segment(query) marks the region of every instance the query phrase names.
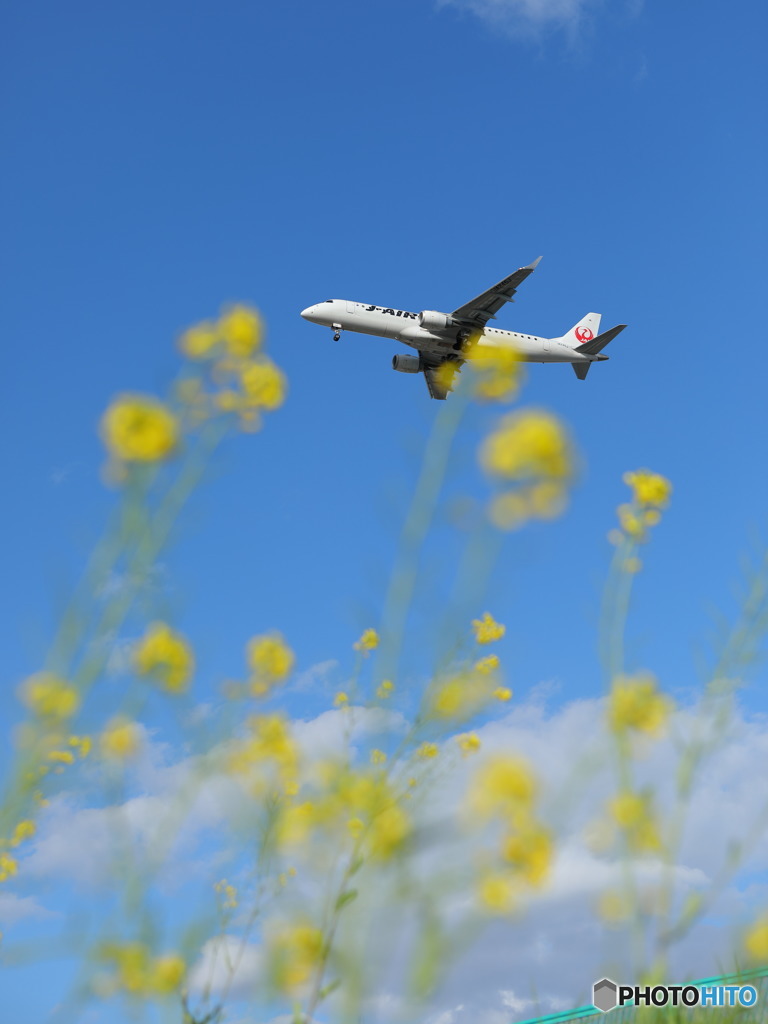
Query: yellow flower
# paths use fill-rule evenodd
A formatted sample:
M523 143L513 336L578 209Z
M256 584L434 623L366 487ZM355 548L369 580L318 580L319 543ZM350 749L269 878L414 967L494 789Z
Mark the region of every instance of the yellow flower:
M242 404L242 400L239 394L235 391L231 389L223 389L215 395L214 400L217 407L224 412L233 412L239 410Z
M260 346L263 332L263 327L260 316L255 309L241 304L236 304L225 310L221 316L216 326L218 334L223 340L230 354L237 358L244 358L249 356Z
M631 908L625 895L615 890L609 890L601 894L598 903L598 914L608 925L615 925L627 920L631 915Z
M496 913L502 913L510 910L514 902L515 888L513 880L509 875L498 872L487 872L480 877L478 887L478 898L481 905L485 910Z
M352 817L347 822L347 828L354 839L358 839L362 835L365 830L365 823L360 817Z
M608 702L608 719L611 727L617 734L624 734L631 730L657 735L663 728L673 707L672 701L658 690L655 678L649 673L641 673L634 677L620 676L615 680Z
M339 691L335 696L334 701L334 706L342 708L349 706L349 698L347 694L343 691Z
M653 816L650 799L647 795L635 793L629 790L623 790L609 803L609 810L612 818L624 833L631 849L640 852L652 852L660 849L661 842L656 823Z
M493 654L478 660L474 667L476 671L482 674L490 674L499 668L500 660L498 656ZM501 627L503 632L504 627Z
M526 495L529 512L532 517L543 520L550 520L556 518L564 509L566 502L566 489L562 480L552 480L546 479L537 482L527 488Z
M572 454L564 428L555 416L542 410L526 410L504 416L497 430L484 439L480 452L481 465L490 475L512 480L526 480L538 478L564 479L570 476L572 469Z
M481 746L481 742L476 733L467 733L456 736L456 740L463 754L466 755L478 751Z
M394 685L391 680L383 680L378 687L376 691L376 694L379 699L385 699L391 696L394 689Z
M662 476L645 469L625 473L623 477L624 482L632 488L634 501L640 506L646 508L659 509L664 508L668 505L672 491L672 486L669 480Z
M384 764L387 759L387 755L382 751L378 749L371 750L370 760L373 765L377 765Z
M28 677L21 686L20 694L24 703L35 715L55 719L65 719L71 717L78 709L80 701L77 691L61 678L52 673L43 671Z
M461 678L456 678L441 685L432 698L432 710L440 717L446 718L465 714L473 702L471 693L467 681Z
M134 661L139 674L154 676L168 692L181 693L185 691L195 666L194 656L191 648L184 638L162 622L155 622L150 625L134 651Z
M100 737L100 748L103 757L110 760L121 761L129 759L136 755L140 747L141 735L139 727L134 722L124 719L118 718L112 720Z
M503 850L504 858L510 862L517 873L530 885L539 886L544 882L549 872L552 858L552 841L549 833L539 826L532 825L506 839Z
M300 846L305 842L317 822L316 807L309 801L297 805L291 804L284 809L278 819L276 829L276 837L279 846Z
M150 963L149 951L143 944L136 942L130 943L118 943L105 945L102 950L102 957L115 965L118 985L127 992L138 995L145 993L148 987L148 982Z
M279 682L288 677L294 665L295 655L285 642L281 634L277 632L256 636L250 640L247 650L248 663L255 676L260 680L268 684Z
M196 360L202 360L208 358L213 352L220 339L215 325L209 322L202 322L187 329L181 336L179 340L179 345L183 353L191 359Z
M10 841L10 846L15 848L27 839L32 838L36 832L36 825L32 820L26 819L17 824Z
M393 855L402 845L410 833L411 829L410 821L404 810L398 804L392 803L376 814L371 823L367 837L373 855L386 859Z
M7 880L10 877L16 874L18 869L17 861L11 856L3 852L0 852L0 882Z
M175 992L181 985L186 973L186 965L184 959L176 953L170 953L159 957L152 963L148 981L148 987L151 992L158 995L169 995Z
M486 611L481 619L477 620L473 620L472 624L475 634L476 641L480 644L487 644L501 639L504 635L506 631L506 627L494 620L493 616Z
M101 420L101 436L109 452L117 459L127 462L151 462L161 460L172 454L178 443L179 431L177 420L165 405L151 396L124 393L112 402Z
M271 360L264 356L249 363L241 370L240 379L245 403L252 408L272 411L280 407L285 401L287 390L287 383L285 375Z
M519 387L520 375L519 357L514 349L485 344L477 343L465 349L468 364L476 375L474 390L476 396L485 400L508 401L515 396Z
M490 504L489 515L492 523L500 530L515 530L523 526L530 517L531 510L525 494L517 491L508 492L494 496Z
M749 957L761 963L768 961L768 915L764 915L756 921L752 927L747 933L744 939L744 947Z
M456 376L460 369L459 363L453 359L448 359L435 368L434 375L437 386L442 389L449 391L453 390L454 383Z
M419 747L416 752L417 756L422 759L427 760L437 757L439 753L439 748L436 743L424 741Z
M624 504L618 507L617 512L621 528L627 536L637 541L641 541L645 539L646 532L644 518L638 514L634 506L628 504Z
M379 645L379 637L375 629L368 627L363 633L358 641L353 645L355 650L361 651L364 654L376 649Z
M223 895L222 906L223 909L233 909L238 906L237 891L235 887L228 883L226 879L223 879L214 885L215 891L221 895Z
M321 961L324 945L323 935L320 929L308 924L303 923L295 925L283 927L273 937L270 943L270 957L273 981L277 989L283 992L291 993L309 981L310 977Z
M504 687L498 687L493 691L493 695L498 701L506 702L510 700L512 696L512 692L511 689Z
M89 755L92 747L92 742L90 736L73 736L75 735L69 737L68 742L69 746L77 750L79 755L83 759Z
M496 755L490 758L478 769L469 792L469 803L472 810L482 817L488 817L496 815L507 816L516 816L528 810L532 804L536 793L536 785L534 777L527 763L521 758L508 755Z
M73 764L75 760L74 754L68 750L53 750L48 753L48 760L49 760L55 763L66 764Z

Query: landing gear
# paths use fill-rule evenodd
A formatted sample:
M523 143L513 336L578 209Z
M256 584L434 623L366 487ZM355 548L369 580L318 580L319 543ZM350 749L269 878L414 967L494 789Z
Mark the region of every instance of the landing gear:
M333 340L335 341L339 341L341 336L339 331L335 331L333 336Z
M342 326L339 324L332 324L332 328L334 332L333 337L333 341L340 341Z

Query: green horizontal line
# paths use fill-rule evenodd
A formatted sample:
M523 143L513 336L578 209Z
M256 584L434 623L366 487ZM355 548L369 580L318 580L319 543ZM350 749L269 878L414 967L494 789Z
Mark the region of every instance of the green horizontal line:
M568 1011L563 1011L559 1013L530 1019L519 1023L521 1024L562 1024L569 1021L603 1013L591 1004ZM768 976L768 967L762 967L726 975L691 981L686 984L698 987L706 985L729 983L737 980L746 981ZM634 1006L634 1003L627 1003L626 1007Z

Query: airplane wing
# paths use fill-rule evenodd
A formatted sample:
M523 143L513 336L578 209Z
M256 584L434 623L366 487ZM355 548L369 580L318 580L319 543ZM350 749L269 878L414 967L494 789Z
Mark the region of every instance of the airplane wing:
M507 302L512 301L515 293L520 284L533 272L540 261L540 257L531 264L518 270L472 300L458 308L451 314L455 319L465 321L469 324L483 328L489 319L493 319L500 308Z
M458 360L445 360L435 365L426 365L423 371L424 375L431 398L441 400L445 400L449 392L453 390L452 385L453 378L460 367ZM441 367L450 362L454 364L455 368L454 373L439 372Z

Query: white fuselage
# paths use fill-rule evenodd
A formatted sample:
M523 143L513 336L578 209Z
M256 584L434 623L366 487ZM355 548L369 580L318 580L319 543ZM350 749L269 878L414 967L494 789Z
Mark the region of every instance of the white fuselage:
M314 304L302 311L301 316L308 321L335 329L389 338L405 344L431 357L444 358L457 354L460 347L457 343L458 326L434 332L419 326L418 313L335 298ZM529 362L554 363L592 362L594 358L580 352L559 338L550 339L485 326L481 333L477 344L514 349L521 360Z

